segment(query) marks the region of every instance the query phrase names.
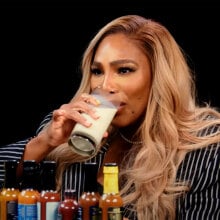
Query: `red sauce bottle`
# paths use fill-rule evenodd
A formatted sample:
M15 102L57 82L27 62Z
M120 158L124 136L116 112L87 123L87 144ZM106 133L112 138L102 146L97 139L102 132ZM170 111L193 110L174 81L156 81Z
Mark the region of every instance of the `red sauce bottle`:
M43 161L41 167L41 183L42 181L41 187L41 191L39 199L37 204L38 206L38 220L49 220L56 219L56 218L58 214L58 207L61 199L60 197L60 193L56 191L56 162L54 161Z
M99 205L99 203L100 195L98 191L97 180L98 164L96 163L85 163L84 165L83 163L84 173L84 191L79 199L79 204L82 209L82 219L85 220L90 220L90 219L95 216L92 216L94 212L93 211L94 209L98 209Z
M77 218L78 206L79 208L78 201L76 199L76 191L74 190L69 189L68 191L67 188L64 192L64 197L63 201L60 202L58 210L58 219L61 220L74 220Z

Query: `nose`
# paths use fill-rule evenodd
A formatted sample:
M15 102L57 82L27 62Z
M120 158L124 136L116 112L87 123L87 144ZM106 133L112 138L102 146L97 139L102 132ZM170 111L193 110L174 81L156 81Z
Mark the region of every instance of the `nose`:
M117 92L117 88L115 80L111 74L105 74L105 75L103 79L102 86L101 84L102 89L106 91L111 94L113 94Z

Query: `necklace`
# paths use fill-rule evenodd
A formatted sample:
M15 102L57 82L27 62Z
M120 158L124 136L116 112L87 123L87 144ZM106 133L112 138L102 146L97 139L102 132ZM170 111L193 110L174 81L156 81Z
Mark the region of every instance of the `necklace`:
M143 141L134 141L130 140L127 138L119 131L119 134L122 139L128 143L136 145L139 145L143 143Z

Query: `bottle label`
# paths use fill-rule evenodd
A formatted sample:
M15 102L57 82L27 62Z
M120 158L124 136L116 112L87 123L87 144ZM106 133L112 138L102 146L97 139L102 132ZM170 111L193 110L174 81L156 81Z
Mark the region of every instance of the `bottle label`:
M56 219L58 214L58 210L59 202L48 202L44 203L46 204L46 213L43 213L43 216L44 214L46 220L49 220ZM40 220L41 220L41 203L39 202L37 202L37 219Z
M59 213L58 212L57 219L58 220L62 220L62 215Z
M18 215L17 210L17 202L15 201L8 201L6 204L6 210L7 216L7 220L17 220L17 213Z
M108 220L122 220L123 218L122 212L122 208L120 207L112 207L108 208Z
M32 205L34 204L29 205L25 204L26 205L22 204L18 204L18 220L37 220L37 204L36 204Z
M63 215L63 214L58 212L57 218L54 219L59 220L79 220L77 219L81 220L82 218L77 215L74 215L74 217L71 213L69 214Z
M46 205L46 220L55 219L56 219L57 213L58 215L58 210L59 202L47 202Z
M97 206L91 206L89 210L89 215L91 220L101 220L101 208L100 208Z
M83 220L83 209L80 205L78 208L76 220Z

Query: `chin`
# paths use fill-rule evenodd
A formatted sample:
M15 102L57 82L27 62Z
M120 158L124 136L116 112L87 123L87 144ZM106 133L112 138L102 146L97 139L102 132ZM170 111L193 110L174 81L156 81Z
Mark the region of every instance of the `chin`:
M111 125L115 127L120 128L124 127L129 126L129 124L132 122L128 123L130 122L126 119L122 117L116 116L113 120L111 124Z

